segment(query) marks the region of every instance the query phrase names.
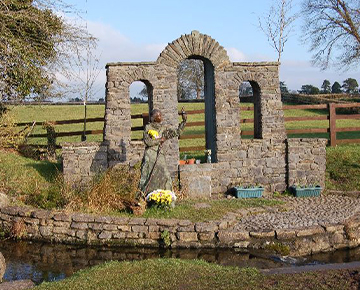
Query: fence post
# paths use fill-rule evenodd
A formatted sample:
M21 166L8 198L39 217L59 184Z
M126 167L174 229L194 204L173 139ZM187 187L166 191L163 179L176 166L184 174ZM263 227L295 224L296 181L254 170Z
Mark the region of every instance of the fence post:
M329 121L330 139L330 146L336 146L336 107L334 103L329 103Z
M148 124L150 121L150 117L148 113L142 113L143 124L143 128L145 128L146 124Z

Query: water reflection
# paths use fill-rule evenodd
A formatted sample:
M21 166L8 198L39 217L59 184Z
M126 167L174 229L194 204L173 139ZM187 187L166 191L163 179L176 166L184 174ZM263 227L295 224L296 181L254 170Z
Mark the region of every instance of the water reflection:
M41 243L8 241L0 241L0 250L6 259L7 267L4 279L8 281L23 279L30 279L37 283L44 281L52 281L62 279L73 274L75 271L113 260L124 261L139 260L164 257L169 258L192 259L202 259L209 262L217 263L222 265L244 267L254 267L262 269L285 267L318 263L341 263L360 260L360 250L356 249L349 251L339 251L332 253L317 255L310 257L293 259L295 258L274 257L264 252L258 251L245 252L241 251L216 249L208 249L196 250L194 249L170 250L147 248L120 248L98 247L90 247Z
M46 243L36 243L20 241L8 241L0 241L0 250L6 259L7 267L4 279L8 281L23 279L32 279L35 283L39 283L43 281L52 281L62 279L71 275L78 270L113 260L124 261L139 260L164 257L169 258L192 259L202 259L209 262L218 263L222 265L228 265L244 267L270 268L279 267L284 263L272 260L268 257L256 255L249 252L240 252L233 250L217 250L213 249L201 250L188 249L178 250L170 250L146 248L120 248L98 247L88 247L68 245L54 245Z

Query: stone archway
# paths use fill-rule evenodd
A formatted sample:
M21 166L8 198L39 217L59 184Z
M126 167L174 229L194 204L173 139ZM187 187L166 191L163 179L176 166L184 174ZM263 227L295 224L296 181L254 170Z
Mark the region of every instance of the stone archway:
M220 69L230 64L230 60L225 49L215 40L209 36L202 34L197 31L192 31L191 34L183 35L179 38L168 44L162 52L157 60L157 63L172 67L177 68L180 62L185 59L190 58L193 56L199 56L207 59L211 62L215 69L215 70Z
M191 34L183 35L179 38L168 44L158 58L156 63L177 69L180 64L180 62L186 59L199 59L203 61L204 65L205 81L204 79L205 87L204 91L205 99L205 122L206 148L212 150L212 162L217 162L217 122L216 118L217 114L215 105L216 101L215 76L216 71L220 71L225 67L230 65L231 63L225 49L214 39L197 31L192 31Z
M286 135L279 84L279 62L231 62L225 50L217 41L206 35L194 31L168 44L155 62L125 63L111 63L107 65L106 105L104 139L108 150L103 152L99 156L107 156L109 166L119 163L133 163L141 158L141 148L134 145L130 140L131 126L128 86L135 80L149 81L153 87L153 106L163 111L165 125L174 127L178 125L177 76L177 69L181 61L190 58L198 58L204 60L207 67L207 84L209 126L214 126L211 135L210 146L216 146L216 163L187 165L178 166L179 152L178 140L174 139L169 140L164 149L169 170L175 173L179 172L181 182L186 185L188 195L193 197L208 196L212 193L224 193L230 184L260 184L268 191L284 191L290 182L295 183L300 181L304 184L314 178L324 185L325 169L325 139L286 139ZM258 105L256 134L259 139L250 140L240 139L240 111L238 94L239 86L244 81L249 81L257 91L257 101ZM73 148L69 146L68 154L64 159L64 172L77 172L68 166L72 164L69 160L84 159L83 148L73 153ZM89 153L89 159L93 158L98 163L104 160L96 159ZM86 177L80 175L79 179L91 176L91 172L86 172ZM299 158L306 155L306 160Z

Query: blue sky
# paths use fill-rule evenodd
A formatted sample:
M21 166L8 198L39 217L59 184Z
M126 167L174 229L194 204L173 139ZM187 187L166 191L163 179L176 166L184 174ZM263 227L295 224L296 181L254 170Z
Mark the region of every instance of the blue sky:
M155 61L166 44L176 39L182 34L188 34L193 30L197 30L214 38L227 50L231 61L274 61L278 58L276 51L270 46L265 35L258 27L258 18L265 15L273 1L267 0L225 0L221 1L207 0L184 0L180 1L170 0L155 0L151 1L139 0L117 0L67 0L66 2L73 5L81 11L81 16L87 21L88 29L99 41L97 51L101 56L100 66L104 67L107 62L130 61ZM328 79L332 84L335 80L341 83L348 77L352 77L360 81L360 69L351 71L340 71L334 68L323 71L311 65L311 53L307 51L309 47L300 42L302 18L299 18L294 24L294 30L285 46L281 62L280 79L286 82L289 89L297 90L304 84L310 84L320 87L324 79ZM104 86L105 82L105 69L98 78L98 85ZM299 11L301 0L294 0L294 11ZM105 91L101 90L99 94L103 95Z

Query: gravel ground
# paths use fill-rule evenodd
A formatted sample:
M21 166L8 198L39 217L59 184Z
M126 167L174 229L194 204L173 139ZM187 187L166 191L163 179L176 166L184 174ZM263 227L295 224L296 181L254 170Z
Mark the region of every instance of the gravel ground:
M294 229L314 226L326 224L335 224L343 222L360 211L360 199L358 199L349 197L330 195L318 197L304 198L287 197L281 200L286 201L286 205L276 210L249 214L242 218L235 228L239 229L239 228L251 231L285 229Z

